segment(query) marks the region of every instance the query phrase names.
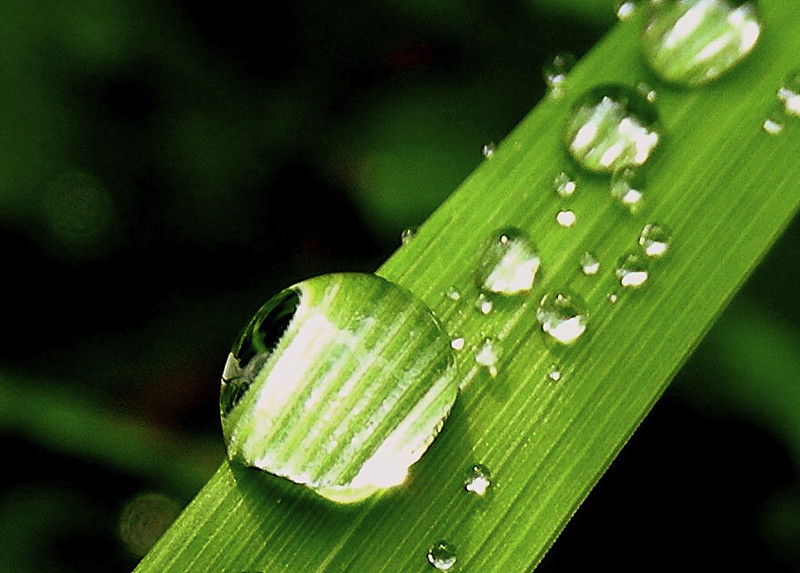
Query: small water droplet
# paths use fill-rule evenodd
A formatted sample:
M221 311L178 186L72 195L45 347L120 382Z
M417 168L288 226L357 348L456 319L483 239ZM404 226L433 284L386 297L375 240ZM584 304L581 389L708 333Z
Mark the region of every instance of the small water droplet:
M467 477L464 482L464 486L465 490L480 497L484 497L492 485L492 477L490 471L484 465L476 464L471 467Z
M476 282L484 291L506 295L513 295L530 291L533 285L541 261L536 248L527 235L517 228L507 228L496 232L487 242L481 255L479 265L476 271Z
M446 541L438 541L429 547L427 554L427 560L434 568L440 571L448 571L452 569L457 561L457 557L455 547Z
M496 377L498 371L497 369L498 353L497 349L491 339L487 338L481 347L475 355L475 362L481 366L486 367L491 377Z
M569 153L580 166L591 172L612 173L624 167L639 166L646 162L660 141L661 135L656 108L642 94L628 87L614 84L601 86L589 91L577 101L566 123L564 138Z
M556 221L560 226L568 228L573 226L576 222L577 218L575 214L572 210L560 210L556 216Z
M459 351L463 349L465 345L465 339L462 337L457 337L452 339L450 345L454 350Z
M496 145L494 142L490 142L482 147L482 154L484 158L488 159L492 159L496 151Z
M554 189L559 196L563 198L571 197L575 192L577 188L577 183L570 175L563 171L555 176L553 184Z
M636 288L640 287L646 283L649 277L649 263L647 259L637 253L631 253L622 257L619 261L615 273L619 280L621 286L628 288Z
M612 292L607 294L606 298L609 303L613 305L617 303L618 299L618 295Z
M494 302L483 293L480 293L476 299L475 307L481 314L486 315L490 314L493 310L494 306Z
M401 233L401 244L406 245L411 242L414 238L416 234L416 230L412 228L405 228Z
M552 366L548 373L548 377L550 380L555 382L560 381L562 376L560 370L559 370L554 366Z
M785 127L783 121L775 115L772 115L765 118L762 123L762 127L763 131L770 135L779 135L783 132Z
M648 223L643 228L638 239L638 243L642 248L646 256L653 258L659 258L665 255L669 249L672 237L671 230L666 226L655 223Z
M580 264L581 270L584 275L589 276L596 275L599 271L600 267L600 263L598 258L593 254L589 252L584 252L580 258Z
M653 103L658 100L658 92L650 86L644 82L640 82L637 86L637 91L643 95L648 102Z
M624 21L630 19L635 13L638 7L638 2L630 0L615 0L615 13L619 21Z
M800 70L796 70L789 74L783 81L781 86L777 92L776 96L782 104L784 112L789 116L800 117Z
M628 168L624 168L614 172L611 179L610 190L612 197L632 213L636 213L641 208L644 198L645 175L639 170Z
M562 344L570 344L580 338L587 328L588 314L585 303L576 295L561 293L548 293L543 296L536 311L536 317L541 326L542 330L558 342Z
M563 96L569 73L575 65L576 61L575 57L571 54L567 53L559 53L552 58L543 68L543 77L552 98L559 99Z
M687 86L702 85L715 79L746 57L754 48L761 32L761 25L753 2L721 0L663 0L651 3L642 37L643 50L648 64L664 81Z
M453 287L449 287L445 294L450 300L455 301L459 301L461 298L461 294L459 290L457 288Z

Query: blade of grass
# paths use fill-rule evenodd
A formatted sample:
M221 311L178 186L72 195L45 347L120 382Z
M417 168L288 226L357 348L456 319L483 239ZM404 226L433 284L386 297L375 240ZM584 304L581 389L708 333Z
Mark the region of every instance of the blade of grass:
M755 54L722 80L705 89L688 92L659 85L641 64L636 21L617 26L573 71L566 101L543 101L460 188L378 272L413 291L438 313L451 334L467 339L459 363L466 387L443 431L402 488L354 507L328 506L283 480L224 464L137 570L142 571L424 571L428 546L442 538L456 545L459 571L526 572L536 564L735 291L799 207L800 125L789 125L780 137L767 136L760 123L773 106L775 91L800 49L800 6L775 0L760 3L766 32ZM648 174L648 202L640 216L632 217L610 201L606 179L583 177L571 206L579 218L575 228L563 229L553 220L560 205L551 187L555 173L571 168L560 145L560 131L571 101L590 87L611 81L634 85L643 80L660 89L658 103L668 135ZM543 262L542 276L530 297L499 302L487 317L473 309L477 292L472 275L482 243L493 230L512 224L530 233L539 246ZM650 284L640 292L622 293L616 306L608 303L606 294L618 288L611 269L619 256L635 247L638 233L649 220L672 226L675 239L669 257L655 266ZM568 288L583 296L590 305L590 329L575 347L555 348L538 329L533 315L538 299L545 291ZM464 474L474 462L489 466L497 483L485 500L463 490ZM485 337L493 337L500 353L497 377L491 378L473 359ZM579 255L588 249L600 257L601 275L585 278L578 268ZM563 376L557 384L546 376L555 363ZM461 291L459 302L444 295L451 286Z

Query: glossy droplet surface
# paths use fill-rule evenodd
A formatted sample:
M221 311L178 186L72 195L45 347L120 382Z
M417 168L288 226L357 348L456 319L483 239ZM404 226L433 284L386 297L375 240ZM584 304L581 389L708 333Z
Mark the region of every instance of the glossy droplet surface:
M484 158L488 159L492 159L496 151L496 145L494 142L490 142L483 146L481 152Z
M408 291L375 275L343 273L311 278L279 293L259 310L240 335L229 356L223 374L220 397L222 427L229 458L306 485L325 498L339 502L356 502L382 489L403 483L409 466L418 460L438 433L455 400L457 392L455 361L450 339L425 305Z
M642 207L644 196L645 178L642 172L638 170L629 168L624 168L615 172L612 176L610 187L611 196L618 202L632 213L635 213Z
M581 271L584 275L589 276L596 275L600 269L600 263L598 258L593 254L589 252L584 252L580 258L580 263Z
M744 59L754 48L760 35L761 25L753 2L742 2L723 0L661 0L651 3L642 37L643 52L650 67L665 81L686 86L696 86L712 81Z
M621 285L626 288L636 288L640 287L646 283L649 277L649 262L644 256L637 253L632 253L624 256L620 259L616 268L615 273Z
M588 313L586 305L577 295L562 293L548 293L543 296L536 312L536 317L543 331L556 341L562 344L571 344L580 338L586 330L588 321Z
M665 255L669 249L672 238L672 233L670 229L663 225L655 223L648 223L643 228L638 239L638 243L642 248L646 256L653 258L659 258Z
M577 221L577 217L575 213L571 210L560 210L556 216L556 221L560 226L568 228L573 226Z
M620 21L624 21L630 19L635 13L638 8L638 1L628 0L615 0L615 14Z
M574 106L565 126L564 139L568 152L581 167L591 172L610 173L629 166L640 166L646 162L662 139L656 109L643 95L634 89L621 85L611 84L597 87L580 98Z
M455 547L447 541L438 541L428 549L427 556L428 563L437 570L442 571L449 571L456 565L457 557Z
M405 228L401 233L401 245L405 245L411 242L414 238L416 234L415 229L409 228Z
M800 118L800 70L796 70L788 75L783 81L781 86L778 90L776 96L781 103L784 111L787 115Z
M770 135L780 135L783 131L785 127L782 118L772 115L765 118L762 123L762 127L763 131Z
M551 58L543 69L543 76L549 92L552 97L559 99L563 96L569 73L575 65L576 61L575 57L571 54L567 53L560 53Z
M530 291L532 287L541 262L537 249L527 235L517 228L508 228L496 232L487 242L481 254L479 263L476 273L476 281L483 291L507 295L513 295Z
M494 308L494 304L492 300L487 297L484 293L480 293L476 299L475 304L475 309L479 312L484 315L488 315L492 312Z
M477 351L475 355L475 362L479 365L485 368L492 377L496 376L498 372L497 368L497 364L499 356L499 352L495 344L491 339L488 338L484 340L482 345Z
M470 469L464 483L464 487L466 491L471 493L480 497L484 497L487 493L492 485L492 477L490 472L487 467L481 464L475 464Z
M555 382L560 381L562 376L560 370L559 370L555 367L551 367L551 368L548 373L548 379Z
M556 191L557 195L563 198L570 197L574 194L577 188L577 183L570 175L563 171L555 176L553 184L554 190Z

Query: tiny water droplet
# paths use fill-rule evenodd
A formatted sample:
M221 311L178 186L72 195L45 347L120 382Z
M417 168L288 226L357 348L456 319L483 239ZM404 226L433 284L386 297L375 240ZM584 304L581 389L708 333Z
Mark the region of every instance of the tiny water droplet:
M550 369L548 373L548 377L550 380L555 382L560 381L562 376L560 371L559 371L555 366Z
M761 32L761 24L753 2L721 0L663 0L651 3L642 37L642 44L646 60L652 69L665 81L690 87L705 84L715 79L745 58L754 48Z
M542 330L559 343L564 344L570 344L580 338L587 328L588 314L585 303L576 295L561 293L548 293L543 296L536 311L536 317L541 326Z
M462 337L457 337L452 339L450 345L454 350L459 351L463 349L465 345L465 339Z
M644 198L645 176L640 170L629 168L624 168L614 172L611 179L610 190L612 197L632 213L636 213L642 206Z
M489 371L490 376L495 377L498 372L497 368L498 352L492 340L487 337L475 356L475 362L481 366L485 367Z
M476 271L476 281L482 290L488 292L506 295L513 295L530 291L532 287L541 262L537 249L527 235L517 228L507 228L496 232L487 242L481 255L478 267Z
M649 262L645 257L636 253L631 253L622 257L619 261L615 273L619 280L621 286L628 288L638 288L645 284L649 277Z
M650 86L644 82L640 82L637 86L637 91L643 95L648 102L653 103L658 100L658 92Z
M482 154L484 158L488 159L492 159L496 151L496 145L494 142L490 142L482 147Z
M490 472L487 467L481 464L476 464L471 467L467 477L464 482L464 486L465 490L480 497L484 497L492 485L492 477Z
M401 244L406 245L412 241L416 235L416 230L412 228L405 228L401 233Z
M624 167L644 165L662 138L655 106L636 90L622 85L613 84L596 87L577 100L565 126L564 139L567 149L575 161L587 171L602 173L612 173Z
M765 118L762 123L762 127L763 131L770 135L780 135L784 130L785 126L781 119L772 115Z
M493 311L494 305L493 301L487 297L484 293L480 293L477 298L475 303L475 307L481 314L486 315L490 314Z
M617 294L612 292L607 294L606 298L609 303L613 305L617 303L618 299L618 295Z
M446 295L450 300L455 301L459 301L461 298L461 294L459 290L457 288L453 287L449 287L446 293Z
M584 252L580 258L580 264L581 270L584 275L589 276L596 275L599 271L600 267L600 263L598 258L593 254L589 252Z
M452 569L457 561L457 557L455 547L447 541L438 541L429 547L427 554L427 560L434 568L440 571L448 571Z
M575 65L576 61L575 57L569 53L559 53L552 58L543 68L543 77L552 98L559 99L563 96L569 73Z
M783 81L781 86L777 92L776 96L782 104L784 112L789 116L800 117L800 70L796 70L789 74Z
M563 198L570 197L574 194L577 188L577 183L570 175L563 171L556 175L553 183L554 189L559 196Z
M666 226L655 223L648 223L643 228L638 239L638 243L642 248L646 256L653 258L659 258L665 255L669 249L672 236L671 230Z
M577 218L575 214L572 210L560 210L556 216L556 221L560 226L568 228L573 226L576 222Z
M615 13L619 21L624 21L630 19L635 13L638 7L637 2L630 0L615 0Z

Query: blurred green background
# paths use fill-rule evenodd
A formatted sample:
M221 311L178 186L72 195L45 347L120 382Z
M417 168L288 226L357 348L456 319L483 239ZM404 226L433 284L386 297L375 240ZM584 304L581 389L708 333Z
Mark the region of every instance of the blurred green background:
M373 271L399 245L400 230L420 224L478 163L482 145L501 139L544 94L541 67L556 52L584 53L614 22L612 2L539 0L361 1L353 4L276 0L265 8L234 0L223 5L126 0L52 2L7 0L0 6L0 235L4 264L4 342L0 365L0 433L5 461L0 479L0 571L130 571L155 537L199 489L223 458L217 411L218 380L230 343L258 306L282 287L317 273L346 270ZM800 572L800 292L800 225L797 218L725 313L543 562L543 572L607 566L620 570L727 568Z

